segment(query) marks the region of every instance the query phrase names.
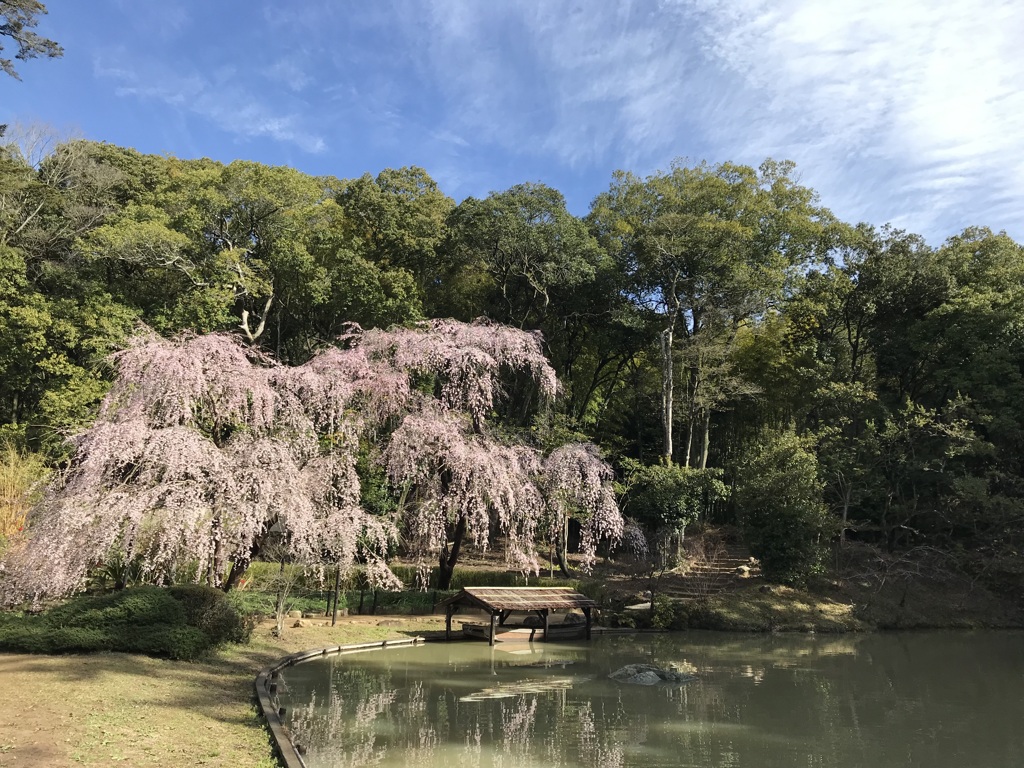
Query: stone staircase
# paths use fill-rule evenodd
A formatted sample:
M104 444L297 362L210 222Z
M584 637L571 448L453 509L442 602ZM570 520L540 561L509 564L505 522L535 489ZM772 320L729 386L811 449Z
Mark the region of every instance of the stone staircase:
M662 578L658 590L660 594L674 600L692 600L706 598L736 586L751 583L752 579L761 580L761 569L745 546L737 544L706 544L694 551L688 558L688 565L677 572L667 573Z

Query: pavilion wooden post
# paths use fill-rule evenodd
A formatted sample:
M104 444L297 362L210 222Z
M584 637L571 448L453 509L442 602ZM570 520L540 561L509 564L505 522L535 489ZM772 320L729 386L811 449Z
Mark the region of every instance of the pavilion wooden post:
M583 607L583 611L585 616L586 626L586 638L588 641L591 640L592 632L592 615L590 607Z
M451 641L451 632L452 616L455 609L454 605L449 604L446 608L446 641Z
M543 611L543 619L544 623L543 634L543 641L546 642L548 641L548 633L550 621L550 609L546 608Z
M490 617L490 622L489 645L494 646L495 644L497 619L498 617L496 613L492 611Z

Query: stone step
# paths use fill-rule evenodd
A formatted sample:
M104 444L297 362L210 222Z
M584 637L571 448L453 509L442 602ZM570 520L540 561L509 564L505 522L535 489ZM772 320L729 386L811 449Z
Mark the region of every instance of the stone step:
M742 566L747 566L753 569L758 566L751 566L746 562L739 562L739 563L727 565L717 565L695 564L688 567L688 572L726 572L733 571Z

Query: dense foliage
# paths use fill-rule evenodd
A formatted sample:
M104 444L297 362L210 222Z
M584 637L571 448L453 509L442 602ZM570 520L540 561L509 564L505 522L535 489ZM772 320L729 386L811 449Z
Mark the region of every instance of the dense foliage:
M223 592L196 584L164 589L152 586L140 586L98 597L84 596L73 599L38 616L0 616L0 650L38 653L74 653L104 651L128 652L188 660L194 659L209 649L226 642L246 642L252 628L232 606Z
M439 407L407 410L399 425L380 400L346 467L364 491L348 501L379 517L406 508L405 547L449 555L457 535L484 545L500 529L514 558L528 564L533 546L592 538L610 500L578 493L606 475L586 476L558 446L588 439L602 446L624 481L634 478L626 508L650 530L704 519L737 524L782 580L799 580L820 561L821 548L853 537L895 550L922 544L1010 556L1024 545L1024 249L1004 234L973 227L937 246L904 231L838 222L788 163L675 165L646 179L620 172L581 219L570 214L557 190L531 183L456 204L419 168L392 169L357 179L313 178L293 169L154 156L91 141L44 143L10 130L0 160L0 437L58 463L71 456L63 437L93 424L139 320L164 338L211 332L258 370L316 371L345 364L335 340L358 322L367 354L410 373L404 381ZM445 355L481 326L449 324L440 335L421 335L414 324L437 316L467 322L482 316L508 330L539 331L536 363L493 358L495 368L475 381L462 376L471 358ZM564 503L511 484L484 500L479 489L498 488L497 478L456 459L474 456L539 478L558 477L578 494ZM233 464L257 459L241 442L270 437L263 422L237 420L222 438L238 447ZM224 427L207 413L195 427L210 440ZM296 379L291 389L308 410L315 394ZM322 409L314 431L324 439L335 416ZM182 454L177 472L209 459ZM543 405L557 374L562 386L557 400ZM434 362L414 372L399 356Z

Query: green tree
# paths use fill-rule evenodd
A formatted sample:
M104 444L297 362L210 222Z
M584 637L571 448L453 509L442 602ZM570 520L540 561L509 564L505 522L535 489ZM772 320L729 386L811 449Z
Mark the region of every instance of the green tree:
M26 61L40 56L56 58L63 56L63 49L59 44L38 34L34 30L38 23L38 16L47 13L46 6L37 0L0 0L0 37L8 37L17 45L18 51L14 58L20 61ZM0 70L20 81L20 76L17 72L11 59L0 56ZM0 42L0 52L4 45Z
M600 252L585 225L566 210L564 198L558 191L542 184L519 184L503 192L493 193L483 200L469 198L459 205L450 218L451 235L447 248L462 269L478 270L488 278L482 286L486 293L481 302L494 319L523 328L539 328L554 304L594 279Z
M625 476L624 511L652 535L649 540L657 541L663 557L668 554L668 547L673 539L677 544L677 556L687 527L702 518L707 518L715 505L727 498L728 490L722 479L722 471L718 469L701 469L676 465L645 465L627 458L622 465Z
M447 219L454 207L454 202L442 192L426 171L418 167L404 167L400 169L385 169L374 178L367 174L357 179L339 183L335 198L345 215L350 238L350 247L359 258L373 263L384 272L402 269L412 275L421 300L432 308L450 288L442 281L448 270L437 251L446 233Z
M792 180L793 164L768 161L758 169L731 164L687 166L676 162L668 172L656 174L643 181L629 174L617 174L610 190L595 199L590 219L616 252L623 272L630 277L629 290L636 304L657 319L661 374L662 454L666 463L675 460L676 369L682 366L684 419L687 431L682 451L683 465L708 466L711 414L734 398L753 392L735 373L730 355L740 328L771 309L783 296L788 282L813 258L822 255L828 246L832 216L818 205L816 193Z
M765 577L773 581L792 584L800 584L820 566L823 546L829 539L832 529L822 497L822 488L815 456L808 441L797 437L791 430L780 433L768 433L760 443L753 445L741 468L736 491L736 499L744 534L753 554L760 560Z

